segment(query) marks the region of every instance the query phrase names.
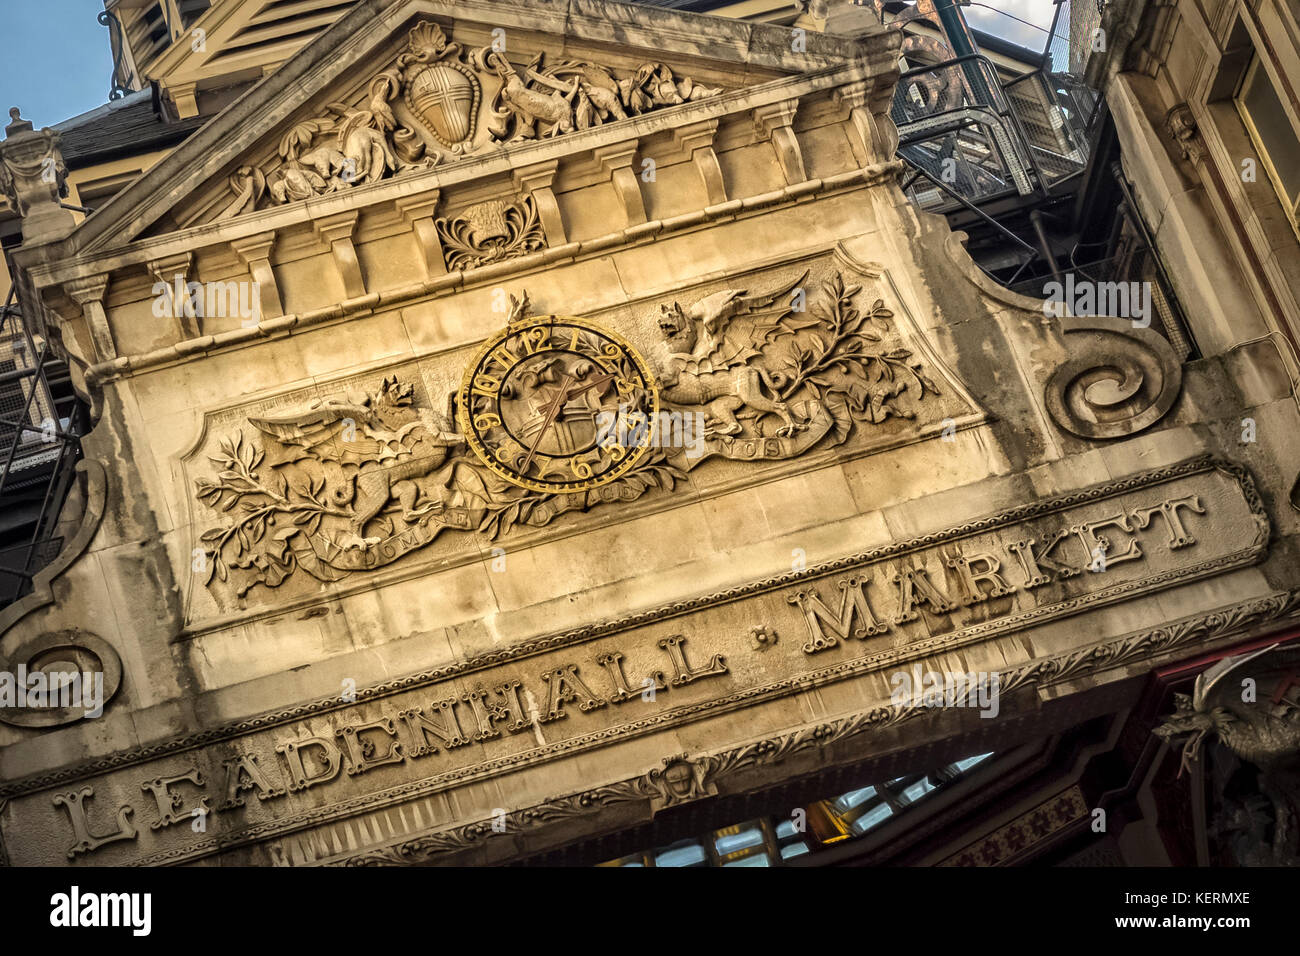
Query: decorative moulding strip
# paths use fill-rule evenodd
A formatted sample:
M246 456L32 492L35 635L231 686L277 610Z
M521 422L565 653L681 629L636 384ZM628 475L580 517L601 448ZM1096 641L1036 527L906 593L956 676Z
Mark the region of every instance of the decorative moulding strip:
M42 286L65 281L85 272L88 265L106 272L172 255L230 242L234 238L307 224L315 219L355 208L361 210L433 189L449 190L453 187L554 160L568 161L607 145L649 137L665 130L665 124L691 125L709 119L739 118L769 104L793 101L864 80L871 83L883 82L880 77L868 76L866 65L852 64L776 81L662 109L647 114L546 140L517 145L500 154L477 155L455 163L355 187L345 192L310 198L281 207L255 211L230 220L188 227L162 236L139 239L128 249L98 249L95 244L85 250L68 249L70 258L30 267L34 280Z

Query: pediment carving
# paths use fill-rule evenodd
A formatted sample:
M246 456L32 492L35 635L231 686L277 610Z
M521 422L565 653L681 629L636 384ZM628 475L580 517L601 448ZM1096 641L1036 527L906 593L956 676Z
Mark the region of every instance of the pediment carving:
M583 59L552 57L540 50L525 63L512 62L500 39L472 50L451 39L435 21L421 20L408 31L402 51L366 83L363 102L329 102L316 114L296 122L279 137L274 154L263 161L240 165L228 180L229 195L214 218L221 221L255 210L338 192L414 170L427 169L518 142L551 138L717 95L723 90L676 73L668 64L648 60L631 70Z

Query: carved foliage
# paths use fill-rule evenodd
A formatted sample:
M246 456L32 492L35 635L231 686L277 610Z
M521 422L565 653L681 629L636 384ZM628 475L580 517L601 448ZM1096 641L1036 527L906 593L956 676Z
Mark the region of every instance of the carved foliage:
M855 427L881 425L891 418L911 419L938 389L892 330L892 313L879 299L864 308L862 290L835 273L822 285L819 300L804 308L806 274L766 294L724 289L684 308L678 303L660 309L667 359L661 385L662 408L648 455L618 480L580 493L562 494L521 488L495 475L468 448L449 417L419 406L412 386L389 377L375 393L338 395L287 412L247 419L249 426L221 439L212 460L217 477L196 479L197 499L226 520L200 536L207 585L240 598L258 583L274 589L300 568L324 583L386 565L432 542L442 531L481 532L492 540L521 526L542 528L564 514L673 490L697 464L711 456L757 461L793 458L817 446L843 443ZM507 256L530 240L529 207L521 203L498 216L473 213L438 222L439 229L457 242L457 266L472 257Z
M492 200L469 207L457 216L437 218L435 224L444 248L445 261L449 270L474 268L488 263L524 255L545 245L544 235L533 198L526 196L523 201L509 204L499 200Z
M820 285L821 298L808 307L807 272L788 286L766 294L750 295L744 290L728 290L711 295L684 310L678 303L663 309L660 325L669 352L663 375L663 401L676 411L704 415L705 453L687 462L688 467L710 455L744 459L793 458L831 434L833 445L845 442L856 422L880 424L890 417L914 418L919 402L940 390L892 334L892 313L879 298L863 311L858 301L863 288L846 284L838 272Z

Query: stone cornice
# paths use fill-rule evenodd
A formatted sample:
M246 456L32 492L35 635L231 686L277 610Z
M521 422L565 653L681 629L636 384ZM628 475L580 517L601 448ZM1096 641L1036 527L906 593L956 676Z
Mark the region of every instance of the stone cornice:
M666 219L640 223L601 236L535 252L488 265L456 271L426 280L366 295L302 314L279 315L252 326L195 338L146 353L120 357L94 365L87 372L88 379L100 385L133 374L231 348L242 347L265 338L280 336L347 317L354 318L433 296L448 295L460 289L501 281L504 277L522 274L559 262L571 262L711 223L741 218L762 209L793 203L812 196L865 187L894 177L902 170L899 161L892 161L822 179L814 179L755 196L738 199Z
M1029 687L1041 693L1053 685L1104 672L1176 651L1189 644L1220 645L1263 625L1295 616L1300 606L1300 591L1290 590L1177 620L1159 628L1137 631L1053 657L1036 660L1000 673L999 690L1003 694ZM711 754L665 758L664 764L679 762L692 766L698 797L717 790L717 784L738 773L772 764L809 751L820 751L837 742L879 733L934 710L912 702L882 706ZM599 786L508 813L503 831L512 834L537 830L571 818L600 812L618 803L645 803L652 808L663 803L667 794L660 767L639 776ZM501 831L500 820L483 819L384 847L356 853L331 861L331 865L403 865L432 862L441 856L473 847Z
M281 230L352 210L362 211L433 189L447 191L495 176L508 176L518 169L554 161L579 162L602 148L636 139L661 130L744 115L770 104L783 103L862 81L891 86L897 76L871 76L863 64L853 64L780 80L665 109L655 113L543 141L521 144L485 157L477 155L423 172L403 175L353 189L238 216L228 220L191 227L98 252L51 248L37 261L27 265L34 282L40 289L89 273L107 273L149 261L230 243L236 239L273 230Z

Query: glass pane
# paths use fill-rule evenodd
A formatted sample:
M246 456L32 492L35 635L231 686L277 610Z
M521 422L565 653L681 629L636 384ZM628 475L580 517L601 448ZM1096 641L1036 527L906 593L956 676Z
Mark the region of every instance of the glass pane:
M869 786L865 788L847 793L840 797L834 802L837 809L844 811L852 809L875 795L876 791L874 786Z
M882 822L892 815L893 811L889 805L882 802L879 806L865 814L853 823L852 828L855 834L860 834Z
M753 828L740 833L719 837L716 841L716 849L720 855L725 855L763 842L763 835L761 829Z
M1276 93L1266 70L1257 62L1251 69L1239 98L1243 108L1253 124L1260 145L1269 158L1285 192L1287 208L1294 209L1300 193L1300 140Z
M682 867L702 862L707 858L702 846L698 844L690 844L690 845L668 849L656 856L656 865L660 867Z
M959 771L964 772L977 765L992 756L992 752L984 754L970 757L956 762L956 766Z
M902 795L904 803L913 803L929 792L935 789L935 786L930 782L928 778L923 778L905 789Z
M757 854L740 860L724 863L723 866L728 867L734 866L753 867L769 867L771 864L766 855Z

